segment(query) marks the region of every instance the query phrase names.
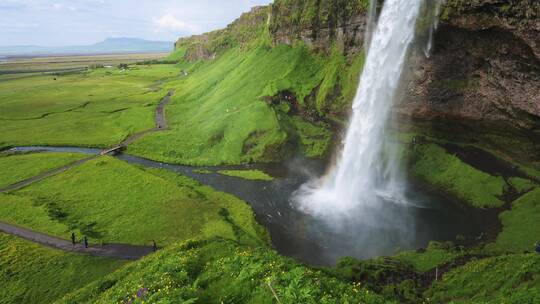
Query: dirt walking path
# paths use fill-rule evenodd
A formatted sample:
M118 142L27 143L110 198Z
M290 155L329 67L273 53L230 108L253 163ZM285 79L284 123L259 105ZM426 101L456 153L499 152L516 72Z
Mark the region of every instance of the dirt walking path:
M98 256L132 260L138 259L153 252L154 248L150 246L140 246L124 244L108 244L100 246L90 246L86 248L81 244L74 245L70 242L59 238L6 223L0 221L0 231L8 234L15 235L28 240L50 247L70 252L83 253ZM63 172L109 153L113 153L126 147L130 144L149 133L168 129L165 116L165 106L169 103L174 92L171 90L161 101L156 109L155 116L155 127L132 135L116 146L109 149L103 150L101 154L95 155L46 172L0 189L0 193L5 193L21 189L44 179Z
M42 173L38 175L19 182L0 189L0 193L4 193L13 191L18 190L47 178L58 174L66 171L70 169L81 165L85 163L98 157L99 156L94 156L86 158L71 163L67 165Z
M94 256L107 257L119 259L132 260L139 259L155 251L152 246L142 246L122 244L104 244L103 246L97 245L91 245L86 249L82 244L78 243L74 245L69 241L13 225L2 222L0 222L0 231L9 234L17 236L27 240L60 250L71 252L88 254Z
M142 131L134 134L128 137L123 141L116 146L118 147L124 148L126 147L147 134L164 130L167 130L168 128L165 115L165 107L171 100L171 96L175 93L171 90L160 102L157 107L155 113L155 127L151 129Z
M155 127L132 135L127 138L119 144L111 148L103 150L101 154L80 160L61 167L46 172L0 189L0 193L4 193L18 190L52 176L66 171L70 169L81 165L100 156L115 152L123 149L135 141L147 134L153 132L164 130L168 128L164 112L165 106L170 102L173 91L171 90L160 102L155 112Z

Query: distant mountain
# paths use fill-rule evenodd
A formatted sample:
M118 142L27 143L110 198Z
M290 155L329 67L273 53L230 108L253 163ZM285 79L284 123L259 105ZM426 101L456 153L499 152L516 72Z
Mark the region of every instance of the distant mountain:
M0 46L0 56L34 56L41 55L92 54L126 53L149 52L168 52L173 50L174 44L173 42L161 41L152 41L136 38L110 38L92 45L82 46L46 47L29 45L11 46Z
M95 44L91 46L92 49L97 50L109 51L114 50L124 52L151 51L171 51L174 47L174 42L156 41L150 41L142 39L136 38L109 38L101 42Z

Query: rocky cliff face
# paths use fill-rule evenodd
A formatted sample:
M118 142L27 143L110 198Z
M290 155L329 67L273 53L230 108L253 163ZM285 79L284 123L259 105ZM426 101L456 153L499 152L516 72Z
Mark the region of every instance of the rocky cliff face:
M540 129L540 2L536 0L447 0L444 5L441 16L441 24L435 36L435 45L430 58L418 55L414 60L407 92L403 102L396 106L397 113L424 120L443 119L465 122L482 122L508 125L529 129ZM244 15L225 29L198 36L178 40L176 48L186 48L186 60L212 59L222 49L230 46L247 44L258 37L265 35L275 44L291 44L302 41L315 51L324 53L336 45L348 58L362 52L369 0L276 0L270 7L258 7Z
M175 48L187 47L187 60L210 59L216 55L221 48L229 46L239 42L244 43L258 36L267 27L273 43L278 44L293 44L298 41L302 41L316 51L327 51L334 43L348 54L359 53L362 49L367 20L366 14L369 4L369 0L276 0L272 5L256 7L249 12L244 14L225 29L180 39L175 44Z
M456 0L447 2L442 15L442 23L435 37L435 45L431 58L417 57L405 101L396 107L400 113L423 119L444 119L502 124L529 129L540 129L540 2L529 0L518 1L484 0L467 1Z
M441 25L437 33L432 56L428 59L420 55L414 59L412 77L404 102L396 106L396 111L407 116L426 120L443 119L465 122L484 122L490 124L505 124L521 128L532 129L540 128L540 2L535 0L449 0L442 6ZM275 43L291 44L300 40L318 50L327 50L334 44L340 47L347 55L360 52L363 47L364 33L366 29L368 1L312 0L284 0L275 2L271 10L272 15L270 29Z
M370 0L277 0L271 7L271 16L270 31L275 43L291 44L299 40L316 50L326 51L334 44L348 54L357 53L362 50L367 21L367 12Z

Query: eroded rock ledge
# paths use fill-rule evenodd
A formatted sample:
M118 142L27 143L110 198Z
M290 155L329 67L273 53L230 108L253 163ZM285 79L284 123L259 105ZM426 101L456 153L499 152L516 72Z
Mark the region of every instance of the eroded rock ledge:
M447 2L442 15L442 24L438 31L432 56L428 59L417 57L405 100L395 108L399 113L422 119L445 119L504 124L515 127L530 129L540 129L540 2L526 0L520 1L477 0L471 1L455 0Z

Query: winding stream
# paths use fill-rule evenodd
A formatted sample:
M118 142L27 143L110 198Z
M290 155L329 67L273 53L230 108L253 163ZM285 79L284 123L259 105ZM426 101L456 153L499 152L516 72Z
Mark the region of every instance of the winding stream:
M269 230L273 245L280 254L293 257L310 264L319 265L332 265L342 256L353 256L359 258L369 258L384 255L392 255L398 250L423 248L432 240L454 240L457 234L475 237L480 234L481 228L473 213L468 210L458 208L456 204L443 197L413 186L406 195L413 200L411 205L401 205L389 203L385 207L389 211L383 215L374 212L374 219L360 223L353 221L342 223L344 229L338 233L332 227L327 227L325 222L299 211L293 207L290 201L291 194L301 185L311 178L324 172L325 166L322 162L299 158L284 164L201 167L195 167L162 163L126 154L117 154L117 158L127 162L153 168L160 168L188 176L217 190L232 194L249 203L255 212L259 222ZM275 177L274 181L254 181L223 175L216 172L225 169L259 169ZM18 147L11 150L24 152L33 151L66 152L75 152L92 155L100 154L101 149L70 147ZM401 225L408 225L408 229L414 231L414 237L403 237L402 230L394 228ZM394 223L396 218L404 219L404 223ZM210 173L199 173L207 169Z

